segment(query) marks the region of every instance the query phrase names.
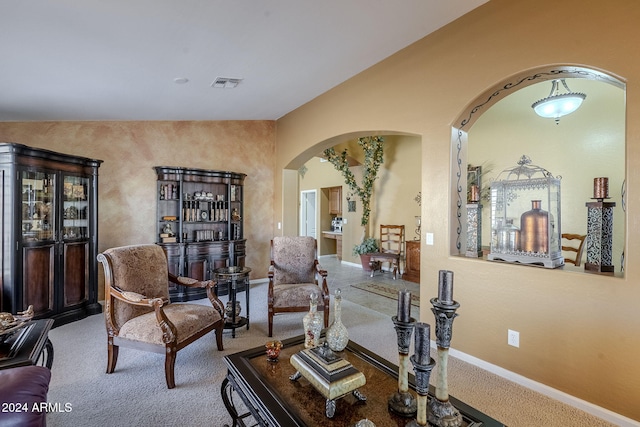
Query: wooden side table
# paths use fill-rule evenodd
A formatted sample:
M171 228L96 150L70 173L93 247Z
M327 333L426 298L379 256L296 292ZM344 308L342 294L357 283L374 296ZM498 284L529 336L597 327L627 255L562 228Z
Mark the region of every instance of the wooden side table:
M51 319L42 319L28 322L20 329L11 334L10 336L0 341L0 369L5 369L18 366L39 365L44 366L51 369L53 362L54 355L53 346L48 337L48 333L55 321Z
M235 329L246 325L247 331L249 328L249 303L250 293L249 274L252 268L233 266L229 267L219 268L214 270L214 275L216 282L216 294L218 288L221 283L227 283L228 295L227 311L231 311L231 315L227 314L225 321L224 329L232 329L232 337L235 338ZM235 308L237 303L237 290L244 290L246 299L246 316L237 316Z

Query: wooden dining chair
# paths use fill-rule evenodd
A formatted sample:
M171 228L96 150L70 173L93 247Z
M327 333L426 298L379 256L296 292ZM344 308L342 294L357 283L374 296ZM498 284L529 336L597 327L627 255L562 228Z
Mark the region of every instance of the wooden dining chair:
M571 263L578 267L581 265L585 243L586 235L582 235L569 233L563 233L561 236L563 240L562 251L569 252L574 255L573 257L567 256L564 257L565 262Z
M371 277L374 277L375 271L382 270L383 263L390 263L389 267L393 272L393 279L396 279L402 257L404 254L404 233L405 229L404 225L380 225L380 252L370 254Z

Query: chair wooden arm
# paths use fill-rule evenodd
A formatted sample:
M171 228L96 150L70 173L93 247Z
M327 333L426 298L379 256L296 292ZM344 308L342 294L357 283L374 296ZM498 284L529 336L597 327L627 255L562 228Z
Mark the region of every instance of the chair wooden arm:
M328 271L324 270L320 264L316 262L315 266L317 273L321 275L324 278L326 278L328 273L326 272Z
M161 306L169 302L168 300L164 300L161 298L147 298L146 296L133 292L128 291L124 291L118 288L112 286L110 290L110 294L117 299L124 302L132 305L149 307L153 307L159 302L160 306Z
M224 317L225 305L219 300L215 291L215 287L216 283L212 280L201 281L189 277L177 276L169 272L169 280L174 283L184 286L195 288L206 288L207 296L211 303L213 307L220 313L221 317Z

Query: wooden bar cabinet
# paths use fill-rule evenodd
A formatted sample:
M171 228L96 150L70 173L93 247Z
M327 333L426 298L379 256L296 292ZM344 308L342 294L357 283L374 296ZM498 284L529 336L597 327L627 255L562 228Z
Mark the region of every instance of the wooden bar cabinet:
M170 272L177 275L187 276L199 280L214 280L214 269L233 266L245 267L246 241L244 237L244 185L245 173L164 166L156 166L155 170L157 175L157 243L162 246L167 254ZM169 283L169 293L172 301L187 301L207 297L204 289L190 288ZM224 295L228 292L224 285L218 288L218 295Z

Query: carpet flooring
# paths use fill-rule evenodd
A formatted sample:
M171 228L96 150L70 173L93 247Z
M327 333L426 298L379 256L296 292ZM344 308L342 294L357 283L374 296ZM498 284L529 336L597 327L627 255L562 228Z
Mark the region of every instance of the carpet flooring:
M351 285L351 287L369 292L397 301L398 297L399 288L385 285L378 283L368 283L359 283ZM420 296L412 293L411 298L411 303L413 306L420 307Z
M196 426L220 427L232 423L220 396L220 386L226 374L223 356L265 344L267 339L266 283L256 283L251 288L251 329L237 329L235 339L228 330L224 335L224 351L217 351L213 332L207 335L178 352L175 370L176 388L167 390L164 375L164 355L122 348L114 374L105 374L107 356L106 335L103 315L97 315L53 329L49 335L55 350L48 401L69 410L48 413L47 427L104 426L108 427ZM543 427L614 426L576 408L547 397L450 356L448 366L449 393L511 427ZM342 306L342 321L347 326L350 339L397 365L398 359L395 330L389 316L343 299ZM280 314L274 318L274 338L283 339L301 334L303 313ZM431 384L437 380L432 374Z

